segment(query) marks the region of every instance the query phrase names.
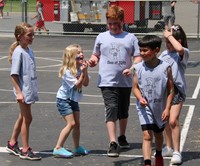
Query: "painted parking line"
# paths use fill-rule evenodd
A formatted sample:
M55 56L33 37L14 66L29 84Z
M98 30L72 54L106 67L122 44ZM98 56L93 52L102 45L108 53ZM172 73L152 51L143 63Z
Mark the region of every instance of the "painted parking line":
M184 147L190 126L194 111L195 107L194 105L184 105L182 106L186 106L190 108L188 109L186 117L181 131L181 137L180 148L180 152L182 152ZM120 154L120 157L131 158L141 158L144 156L142 155L132 155L124 154ZM44 152L35 151L35 153L38 153L48 155L52 155L52 152L47 151L49 152L42 151ZM6 149L6 147L0 147L0 153L9 153ZM98 154L92 153L88 155L97 156L107 156L107 154ZM103 105L103 103L95 103L95 105L99 105L99 104ZM171 159L171 157L164 157L164 159ZM46 103L47 102L43 102L42 104ZM89 104L87 103L81 103L84 104ZM152 157L153 159L153 156Z
M196 87L192 96L192 98L197 99L200 89L200 76L199 79L197 83Z

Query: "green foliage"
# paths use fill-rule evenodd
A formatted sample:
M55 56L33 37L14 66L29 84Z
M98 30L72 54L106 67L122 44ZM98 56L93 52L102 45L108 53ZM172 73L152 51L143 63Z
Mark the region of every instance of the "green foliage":
M4 12L21 12L22 10L22 0L6 0L6 6L4 8ZM27 8L28 12L35 12L36 10L36 0L27 0Z

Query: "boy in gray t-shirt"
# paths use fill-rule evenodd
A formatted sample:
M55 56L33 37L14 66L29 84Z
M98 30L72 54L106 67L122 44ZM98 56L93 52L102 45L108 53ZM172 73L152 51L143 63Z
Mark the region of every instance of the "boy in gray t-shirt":
M138 63L135 67L135 72L133 82L133 93L137 100L136 106L141 126L143 133L143 154L144 158L145 166L151 165L151 157L153 134L155 137L155 146L156 150L155 157L155 165L164 166L164 163L162 155L163 136L163 132L165 127L165 124L169 117L169 113L173 96L174 87L173 84L172 73L171 68L169 64L157 58L157 55L160 50L161 45L162 41L161 38L155 35L145 35L139 42L140 50L140 54L143 58L143 62Z
M98 35L95 42L92 56L88 62L91 67L95 67L99 61L98 86L101 90L104 99L105 109L105 120L109 135L109 139L110 145L106 154L110 157L119 157L119 148L130 148L130 146L126 139L125 133L128 120L128 113L130 102L130 97L132 85L132 74L131 70L133 67L132 60L133 58L135 63L141 61L139 54L138 40L135 35L127 32L123 32L124 16L124 11L121 7L117 6L111 6L108 10L106 14L107 22L109 30ZM119 120L120 133L118 139L116 137L117 120Z

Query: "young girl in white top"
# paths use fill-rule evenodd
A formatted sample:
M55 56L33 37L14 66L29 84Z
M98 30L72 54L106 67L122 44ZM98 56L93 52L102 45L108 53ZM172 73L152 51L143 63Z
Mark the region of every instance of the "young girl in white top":
M60 134L56 145L53 151L53 155L60 157L72 157L74 152L75 155L84 155L88 154L88 150L85 148L79 145L80 135L80 111L78 103L82 97L82 86L88 86L89 82L88 74L87 70L88 66L87 62L84 59L83 51L79 45L74 44L67 47L64 51L63 58L63 62L58 75L62 78L62 84L57 93L57 107L60 114L66 122L66 126L62 130ZM73 153L69 151L64 148L64 144L69 135L72 132L73 141L75 150L74 149Z
M162 53L159 58L165 61L170 64L172 68L172 72L174 83L175 91L175 95L173 99L172 104L170 111L170 117L168 123L168 124L165 129L165 133L166 147L165 146L162 152L164 157L165 156L172 156L171 163L174 164L181 164L182 162L182 157L180 151L180 133L179 116L184 102L186 98L186 83L185 76L184 76L188 61L189 56L189 52L186 35L184 31L180 25L173 25L170 31L166 30L165 30L163 34L166 42L166 50L162 52Z
M16 26L15 30L15 34L16 42L13 43L10 48L9 60L11 64L11 71L10 73L12 82L14 89L14 93L16 97L16 100L19 105L20 109L19 115L17 120L15 123L12 135L9 141L8 140L7 150L11 153L18 156L22 159L35 160L40 160L41 157L33 153L31 148L29 145L29 130L32 119L31 108L31 104L35 103L38 99L38 91L36 71L36 67L34 55L32 49L28 45L32 44L34 37L34 32L33 28L30 24L24 23L20 23L22 24ZM22 150L20 150L18 144L17 140L20 133L22 138Z

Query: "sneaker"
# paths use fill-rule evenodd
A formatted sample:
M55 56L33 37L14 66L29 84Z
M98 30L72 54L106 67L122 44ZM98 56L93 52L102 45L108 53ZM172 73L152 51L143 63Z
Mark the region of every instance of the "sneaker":
M129 149L130 147L129 143L127 142L126 137L125 135L122 135L118 137L118 142L121 149Z
M54 147L53 154L55 157L71 158L73 155L74 154L64 148L56 149Z
M165 146L162 150L162 156L165 157L172 157L173 153L173 149L169 147Z
M110 157L118 157L119 155L119 151L118 144L115 142L111 142L110 145L109 150L108 148L107 155Z
M162 156L155 156L155 161L154 166L164 166L164 161Z
M12 146L11 147L9 140L6 148L7 151L17 156L19 156L21 153L21 151L18 145L18 142L17 142Z
M19 157L22 159L33 160L41 160L41 156L34 154L31 148L32 147L29 147L26 152L23 152L23 150Z
M178 152L173 152L173 155L171 159L171 164L174 165L178 165L182 164L182 157L180 153Z
M74 150L74 154L77 155L87 155L89 152L89 150L81 146L80 146Z

